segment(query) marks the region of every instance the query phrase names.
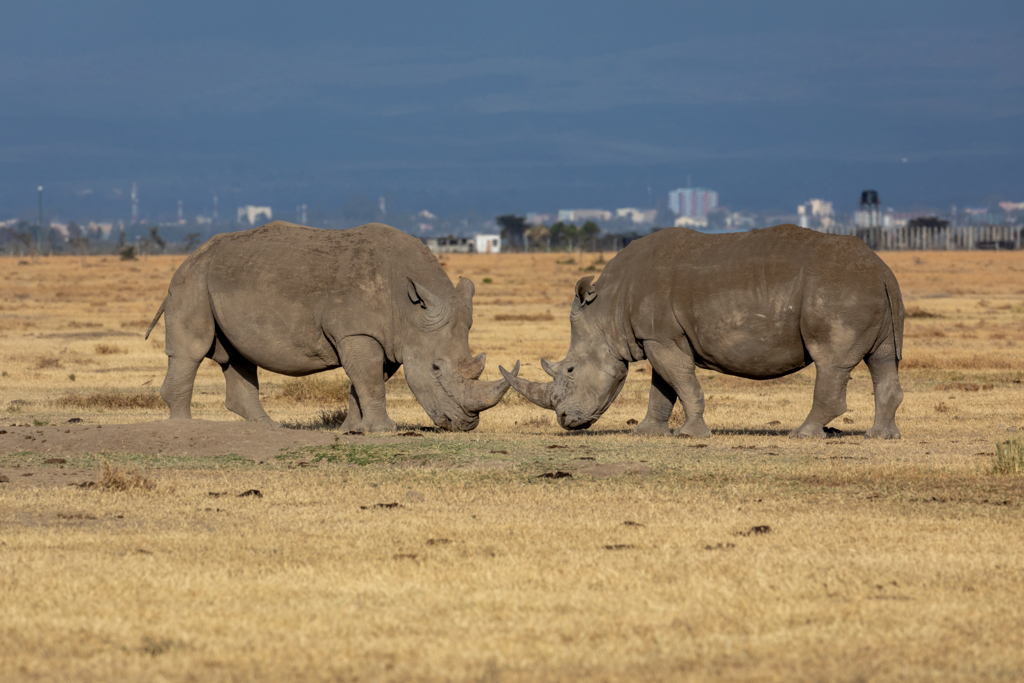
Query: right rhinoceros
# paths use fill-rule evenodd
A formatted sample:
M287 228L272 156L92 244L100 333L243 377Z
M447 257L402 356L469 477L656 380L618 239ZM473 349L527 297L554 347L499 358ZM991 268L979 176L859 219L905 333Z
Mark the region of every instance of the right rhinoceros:
M702 437L710 434L704 420L704 396L694 370L698 367L753 379L769 379L792 373L814 362L816 370L813 405L807 419L790 436L823 437L825 425L846 411L846 389L852 368L864 360L874 384L875 420L866 437L900 438L894 417L903 397L898 376L905 314L898 284L891 270L859 238L848 236L825 235L788 224L744 234L708 235L682 228L663 230L633 242L610 261L595 285L589 276L578 281L571 313L571 344L565 361L541 364L554 381L548 385L529 382L501 369L514 388L539 406L555 410L559 423L566 429L588 428L602 415L623 386L629 362L648 359L653 367L648 413L635 432L641 435L671 434L668 424L677 397L684 407L686 422L675 434Z
M257 366L284 375L301 376L343 366L351 381L348 415L341 429L369 431L395 430L385 408L385 382L404 363L407 384L433 421L443 429L470 430L477 426L480 412L498 403L510 386L503 378L489 383L477 380L484 369L485 355L471 357L467 334L472 324L473 282L463 278L454 287L437 260L420 241L387 225L370 224L349 230L323 230L278 221L252 230L216 236L187 258L173 275L167 294L145 336L165 311L168 370L161 392L173 418L191 418L190 404L196 372L204 357L220 363L226 380L226 408L249 420L275 424L260 405Z

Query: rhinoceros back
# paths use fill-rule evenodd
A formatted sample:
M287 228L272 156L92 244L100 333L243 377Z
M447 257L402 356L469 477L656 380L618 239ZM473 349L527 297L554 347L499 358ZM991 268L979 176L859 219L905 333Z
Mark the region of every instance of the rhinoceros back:
M441 292L453 287L434 257L419 240L386 225L370 224L349 230L323 230L276 221L253 230L219 235L197 250L176 273L170 290L190 288L203 280L218 328L234 347L262 367L293 373L310 364L309 371L338 365L334 337L365 335L375 338L388 349L400 325L401 298L406 296L408 279L414 279ZM296 358L282 365L283 358Z

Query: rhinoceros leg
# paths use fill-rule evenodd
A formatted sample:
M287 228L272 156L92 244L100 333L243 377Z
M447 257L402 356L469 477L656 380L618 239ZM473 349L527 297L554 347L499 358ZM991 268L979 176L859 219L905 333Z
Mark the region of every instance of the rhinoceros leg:
M225 405L227 409L241 416L248 421L256 421L275 426L279 426L266 413L259 400L259 386L257 369L256 365L236 352L234 352L227 363L222 363L221 368L224 374L226 385L226 394Z
M368 336L353 336L344 338L338 346L339 359L351 382L349 413L342 427L343 431L395 431L398 425L387 416L385 397L385 358L383 349L377 341Z
M696 367L687 342L684 338L685 349L676 344L668 345L653 341L644 341L644 349L653 369L670 387L682 404L686 417L684 425L672 433L677 436L710 437L710 431L706 425L703 416L705 405L704 394L695 373ZM655 389L652 381L652 403L649 403L649 416L653 402L656 409L664 413L664 405L670 397L659 389ZM667 414L671 414L671 406ZM655 396L656 391L661 397Z
M167 298L165 318L166 324L165 351L168 357L168 370L159 393L170 409L170 419L191 419L190 407L195 377L200 364L210 351L215 341L215 323L205 290L183 290Z
M633 433L639 436L670 436L672 432L668 424L677 398L676 392L660 374L652 368L652 382L647 413L644 419L638 424Z
M813 403L811 411L801 426L789 434L790 438L822 438L826 436L824 428L829 422L846 412L846 399L847 385L850 378L850 368L830 366L815 360L816 377L813 395Z
M901 434L895 422L895 414L904 396L899 382L897 362L893 358L883 359L876 357L868 357L866 361L872 380L874 391L875 412L873 425L865 434L866 438L900 439Z

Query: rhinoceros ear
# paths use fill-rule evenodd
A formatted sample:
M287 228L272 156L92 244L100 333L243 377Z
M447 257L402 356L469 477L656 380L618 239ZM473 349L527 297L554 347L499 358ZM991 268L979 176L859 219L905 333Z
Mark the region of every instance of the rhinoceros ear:
M412 303L419 304L422 308L427 309L435 308L439 305L440 301L436 296L423 286L410 279L408 281L408 295Z
M581 307L593 301L596 297L596 291L592 284L593 276L587 276L580 279L576 284L576 303Z
M461 296L470 307L472 310L472 300L475 293L475 287L473 282L466 278L460 276L459 281L455 288L457 293Z

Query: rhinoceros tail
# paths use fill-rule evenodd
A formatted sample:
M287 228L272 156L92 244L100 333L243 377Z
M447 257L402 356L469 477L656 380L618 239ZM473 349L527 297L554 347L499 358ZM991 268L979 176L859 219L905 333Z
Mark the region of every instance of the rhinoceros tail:
M152 321L146 333L144 338L147 339L162 315L164 314L166 302L166 296L165 299L161 304Z
M890 308L895 350L895 356L897 361L902 360L902 354L903 332L905 315L900 288L894 275L887 267L885 278L885 286Z

